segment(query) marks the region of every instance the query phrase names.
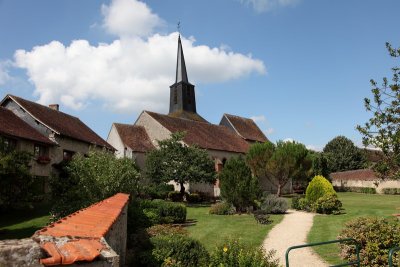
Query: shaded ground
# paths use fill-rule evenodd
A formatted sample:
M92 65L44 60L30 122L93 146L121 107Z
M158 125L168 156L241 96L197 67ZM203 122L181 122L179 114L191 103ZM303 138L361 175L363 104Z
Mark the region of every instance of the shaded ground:
M275 249L277 258L279 258L281 265L285 265L285 254L287 249L292 246L305 244L307 239L307 235L313 224L314 214L300 211L288 210L288 214L285 215L282 221L271 230L263 243L263 248L267 250ZM306 267L319 266L328 266L328 264L321 259L311 248L303 248L294 250L289 253L289 258L290 266L302 266Z
M33 209L17 211L9 212L3 212L0 218L0 240L9 239L16 239L30 237L35 231L40 229L48 223L50 217L49 214L49 205L41 204L43 205L38 205Z

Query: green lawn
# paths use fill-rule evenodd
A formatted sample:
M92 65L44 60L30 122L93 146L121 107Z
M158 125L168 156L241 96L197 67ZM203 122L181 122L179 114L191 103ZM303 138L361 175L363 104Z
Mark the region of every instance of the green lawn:
M308 236L308 242L318 242L331 240L335 240L347 221L357 217L364 216L392 217L392 214L397 213L396 208L400 206L400 196L386 195L378 195L355 193L338 193L339 198L342 202L345 209L345 214L339 215L316 215L314 219L314 224ZM316 252L331 264L337 264L342 262L338 255L339 251L337 244L333 245L328 245L315 248Z
M196 224L187 228L190 234L190 236L200 241L206 247L208 251L212 251L218 245L231 238L240 239L242 243L252 248L255 248L261 245L269 230L283 219L283 215L272 215L271 218L274 222L267 225L257 224L257 223L252 215L245 214L239 215L213 215L209 214L209 207L188 207L187 212L187 219L190 220L192 219L196 221Z
M35 231L40 229L48 223L50 218L49 213L49 205L39 205L33 209L24 211L4 212L0 218L0 240L8 239L23 238L30 237Z

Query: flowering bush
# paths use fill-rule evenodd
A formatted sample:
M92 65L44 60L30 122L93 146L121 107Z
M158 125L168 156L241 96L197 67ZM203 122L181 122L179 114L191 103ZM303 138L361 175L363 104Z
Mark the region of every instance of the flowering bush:
M278 267L279 265L278 260L274 259L275 251L270 251L265 254L261 248L254 250L246 249L238 240L232 240L216 248L210 257L209 267L219 267L223 266L230 267Z
M361 246L360 252L361 266L388 266L388 253L391 248L400 245L400 225L398 221L391 221L386 219L373 217L359 217L347 223L344 229L343 229L338 237L339 239L354 238ZM344 243L340 245L342 258L353 262L356 258L355 249L354 245ZM400 261L399 256L394 260L394 266L399 266Z

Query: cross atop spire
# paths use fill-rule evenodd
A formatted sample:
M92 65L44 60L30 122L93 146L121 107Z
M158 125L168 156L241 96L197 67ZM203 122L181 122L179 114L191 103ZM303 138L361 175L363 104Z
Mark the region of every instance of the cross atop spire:
M175 83L184 82L189 83L188 79L187 74L184 56L182 46L180 35L179 34L178 41L178 45L177 60L176 75L176 79Z

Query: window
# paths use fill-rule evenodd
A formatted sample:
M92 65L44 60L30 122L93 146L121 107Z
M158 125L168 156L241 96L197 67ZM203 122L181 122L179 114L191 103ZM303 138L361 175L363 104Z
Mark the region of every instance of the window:
M72 160L72 158L75 153L75 152L67 150L63 150L63 159L64 161L68 161Z
M17 142L16 140L8 138L2 137L0 137L0 141L1 149L2 149L6 152L9 152L15 150Z
M34 147L34 156L35 158L42 157L48 157L48 148L46 146L35 144Z

